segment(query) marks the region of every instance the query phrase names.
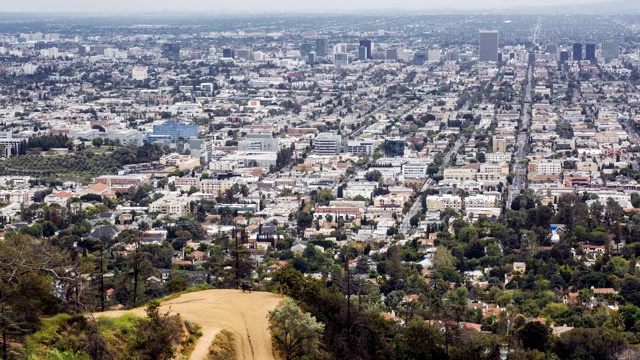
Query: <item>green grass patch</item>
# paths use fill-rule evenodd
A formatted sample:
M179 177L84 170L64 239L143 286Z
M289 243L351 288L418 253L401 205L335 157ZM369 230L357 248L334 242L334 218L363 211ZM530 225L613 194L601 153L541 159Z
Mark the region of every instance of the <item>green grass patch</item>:
M217 334L212 343L209 349L207 360L235 360L235 351L233 345L233 334L227 330L223 330Z
M89 148L89 150L96 154L101 154L105 153L109 151L109 148L104 146L103 146L99 148L95 147L93 147Z
M59 314L53 317L43 319L40 330L26 338L24 350L25 359L34 360L47 360L51 359L76 360L90 359L88 355L83 351L81 344L86 343L92 319L79 315ZM136 335L136 324L141 318L131 314L124 314L119 317L101 317L96 319L99 331L107 346L112 352L115 360L123 360L128 359L129 349Z
M188 321L183 321L188 334L188 336L183 343L183 349L181 355L182 360L188 360L194 350L198 340L203 335L201 331L201 327L199 325L192 323Z

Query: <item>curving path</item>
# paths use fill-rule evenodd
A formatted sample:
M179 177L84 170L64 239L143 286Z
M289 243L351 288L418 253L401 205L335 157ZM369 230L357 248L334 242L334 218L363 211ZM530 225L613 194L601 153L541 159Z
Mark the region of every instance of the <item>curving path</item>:
M162 303L161 312L171 311L173 313L179 313L183 319L199 325L202 329L202 336L198 341L195 348L189 360L201 360L206 359L209 347L218 332L224 329L234 334L234 345L238 360L273 360L271 336L267 328L268 324L266 316L268 311L274 308L282 301L282 297L274 294L262 292L244 293L239 290L207 290L183 295L175 299ZM111 311L94 315L99 316L118 316L130 312L140 316L145 316L145 308L137 308L126 311Z

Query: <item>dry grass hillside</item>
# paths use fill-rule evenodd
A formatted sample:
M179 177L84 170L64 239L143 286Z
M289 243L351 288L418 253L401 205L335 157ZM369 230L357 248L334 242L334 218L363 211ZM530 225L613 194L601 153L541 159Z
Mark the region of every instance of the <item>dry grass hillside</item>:
M202 360L207 359L209 348L216 335L223 329L233 333L235 352L238 359L245 360L265 360L274 359L270 334L267 328L268 324L266 316L268 311L276 307L283 299L279 296L274 294L261 292L245 293L238 290L207 290L185 294L162 303L161 312L171 311L173 313L179 313L183 319L201 326L202 337L198 340L189 360ZM121 316L128 313L145 316L145 308L137 308L129 311L113 311L97 314L99 316Z

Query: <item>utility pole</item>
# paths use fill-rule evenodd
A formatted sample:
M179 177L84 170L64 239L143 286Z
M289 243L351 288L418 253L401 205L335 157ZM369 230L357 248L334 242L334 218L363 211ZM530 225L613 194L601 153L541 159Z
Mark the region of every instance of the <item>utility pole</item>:
M348 334L349 340L351 337L351 309L350 311L351 306L350 297L351 291L350 282L351 284L350 277L350 268L349 263L350 255L348 242L346 246L345 262L347 278L347 324Z
M243 228L238 229L236 226L232 231L232 236L235 241L235 281L236 289L239 289L240 283L240 244L244 243L246 236L245 229Z
M103 262L104 258L104 240L101 245L100 252L100 281L101 303L101 311L104 312L105 310L105 301L104 280L104 266Z

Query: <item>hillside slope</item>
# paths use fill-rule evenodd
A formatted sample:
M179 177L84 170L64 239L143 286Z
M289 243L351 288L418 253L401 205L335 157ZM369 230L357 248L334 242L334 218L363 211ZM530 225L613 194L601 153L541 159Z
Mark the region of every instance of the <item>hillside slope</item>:
M161 312L171 311L173 313L179 313L183 319L200 325L203 336L199 340L189 360L199 360L206 359L209 347L215 336L221 329L225 329L233 333L237 358L243 360L264 360L273 359L270 333L267 328L268 324L266 316L268 311L276 307L283 299L275 294L261 292L245 293L238 290L207 290L183 295L175 299L162 303ZM113 311L97 314L97 316L120 316L126 313L133 313L144 317L145 311L144 307L127 311Z

